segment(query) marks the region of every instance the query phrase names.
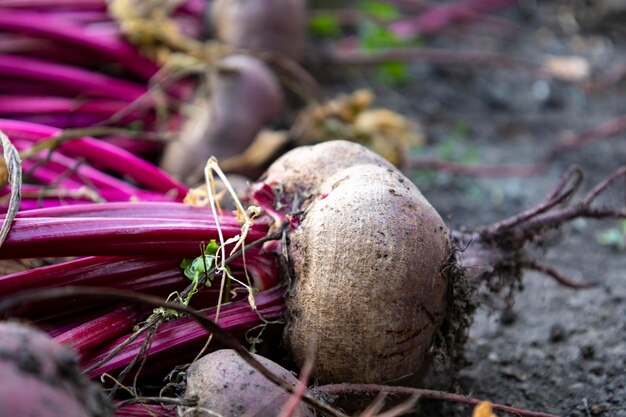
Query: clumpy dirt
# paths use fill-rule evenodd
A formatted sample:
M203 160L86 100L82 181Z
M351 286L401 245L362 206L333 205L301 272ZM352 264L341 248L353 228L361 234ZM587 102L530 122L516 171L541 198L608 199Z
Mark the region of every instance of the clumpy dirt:
M491 66L440 67L421 65L413 67L411 82L398 88L380 84L373 73L355 70L350 77L355 87L371 87L377 95L378 103L419 119L429 137L429 146L417 152L417 157L439 157L444 153L460 162L484 165L547 164L547 172L531 177L499 177L479 178L412 171L412 175L427 197L452 227L488 224L538 203L570 165L577 164L586 171L585 191L626 161L626 133L592 143L584 147L560 152L552 159L548 157L551 147L570 133L587 130L623 114L626 97L626 83L617 81L606 88L591 92L582 84L541 78L529 71L504 69ZM469 364L461 371L454 386L459 393L521 408L575 417L626 417L626 252L598 244L597 235L619 223L580 220L569 225L549 240L551 249L538 255L573 279L580 281L598 281L598 287L588 290L571 290L558 285L548 277L529 272L524 275L524 291L519 294L512 309L503 313L482 309L476 317L467 349ZM605 18L589 28L572 26L573 12L581 13L567 2L529 2L524 7L508 9L498 15L518 25L513 36L489 35L472 26L445 32L428 41L429 45L465 49L476 48L513 55L537 62L549 55L577 55L587 59L596 80L624 63L626 52L626 20ZM469 416L471 411L467 407L452 404L426 403L422 411L429 416ZM620 190L613 192L606 202L624 204L624 181Z

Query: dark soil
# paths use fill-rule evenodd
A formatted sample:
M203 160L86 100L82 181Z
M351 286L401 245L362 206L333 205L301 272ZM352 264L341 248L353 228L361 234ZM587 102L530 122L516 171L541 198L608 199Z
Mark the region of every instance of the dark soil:
M623 114L626 95L626 83L613 82L606 88L590 93L583 85L541 78L529 71L470 66L460 67L422 65L413 67L412 79L407 85L396 87L382 85L373 73L354 70L350 78L356 87L372 87L378 96L377 105L387 106L420 120L429 137L428 147L419 151L419 157L441 157L444 153L461 163L493 165L548 163L548 170L540 176L483 178L453 176L445 173L414 171L412 175L428 198L452 227L488 224L538 203L570 165L577 164L586 171L585 190L626 162L626 133L592 143L584 147L560 152L552 160L548 157L551 148L569 133L584 131ZM538 255L576 281L599 281L598 288L576 291L562 287L547 277L532 273L524 275L524 291L519 294L512 309L503 313L483 308L477 315L467 350L468 366L461 371L455 386L459 393L517 407L575 417L626 417L626 252L598 244L597 235L619 223L578 220L569 225L550 241L550 250ZM475 25L441 33L427 43L432 46L471 48L504 53L538 62L548 55L582 56L591 64L592 78L599 80L611 69L624 64L626 31L626 19L616 21L614 12L587 29L567 26L566 21L582 11L562 2L521 2L528 6L508 10L500 14L520 26L513 36L490 35ZM425 404L425 416L469 416L471 412L466 406ZM613 192L609 202L624 204L623 181L621 190Z

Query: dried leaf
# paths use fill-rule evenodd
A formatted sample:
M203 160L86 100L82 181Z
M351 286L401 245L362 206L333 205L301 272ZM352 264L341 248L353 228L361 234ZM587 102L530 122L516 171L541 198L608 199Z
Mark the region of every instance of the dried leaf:
M229 171L245 172L250 170L255 167L261 167L267 162L288 142L289 138L287 132L282 132L263 130L257 136L251 145L241 154L231 157L220 162L221 167L225 171Z
M550 57L545 60L543 64L543 69L553 77L572 82L581 81L589 77L590 73L590 64L585 58L578 56L570 56L568 57Z
M487 401L483 401L476 405L473 411L472 417L497 417L493 412L492 404L491 403Z

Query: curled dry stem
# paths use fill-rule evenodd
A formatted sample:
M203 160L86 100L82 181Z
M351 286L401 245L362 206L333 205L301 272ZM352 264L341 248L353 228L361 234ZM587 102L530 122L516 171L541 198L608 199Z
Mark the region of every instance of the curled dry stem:
M8 209L0 229L0 247L8 234L19 209L21 198L22 176L22 169L20 157L18 152L9 139L1 130L0 133L0 140L3 150L4 163L8 178L8 182L11 187L11 195Z

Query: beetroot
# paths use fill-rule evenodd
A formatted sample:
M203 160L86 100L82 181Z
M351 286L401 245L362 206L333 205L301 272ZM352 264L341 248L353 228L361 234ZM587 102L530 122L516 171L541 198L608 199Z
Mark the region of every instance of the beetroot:
M171 143L166 150L162 163L163 168L177 177L185 179L189 176L202 171L209 157L226 158L242 153L252 142L262 129L278 119L284 108L283 93L277 79L269 68L259 60L251 56L233 55L222 59L210 79L210 99L198 97L195 112L191 116L177 141Z
M211 18L215 35L218 39L235 48L276 53L298 61L302 57L305 44L307 23L306 2L302 0L215 0L211 12Z
M263 176L263 187L273 189L275 201L272 208L297 217L288 233L287 246L292 272L287 301L287 322L285 340L300 367L315 346L313 375L323 382L340 382L379 383L408 378L415 379L428 364L435 334L440 330L446 319L451 281L444 272L453 252L446 227L440 216L411 181L381 157L360 145L344 141L331 141L319 145L297 148L278 159Z
M246 415L252 415L260 417L274 417L279 415L289 398L289 394L271 382L253 368L234 351L225 349L214 352L194 362L187 372L187 385L185 399L198 399L198 406L192 416L204 416L213 415L202 410L209 410L225 417L236 417ZM259 362L286 382L294 386L299 382L293 374L279 365L259 355L253 355ZM312 413L302 403L292 417L309 417Z
M113 415L112 407L97 386L86 379L79 370L77 357L70 351L53 341L42 332L32 327L14 322L0 322L0 386L0 417L34 416L41 417L107 417Z

